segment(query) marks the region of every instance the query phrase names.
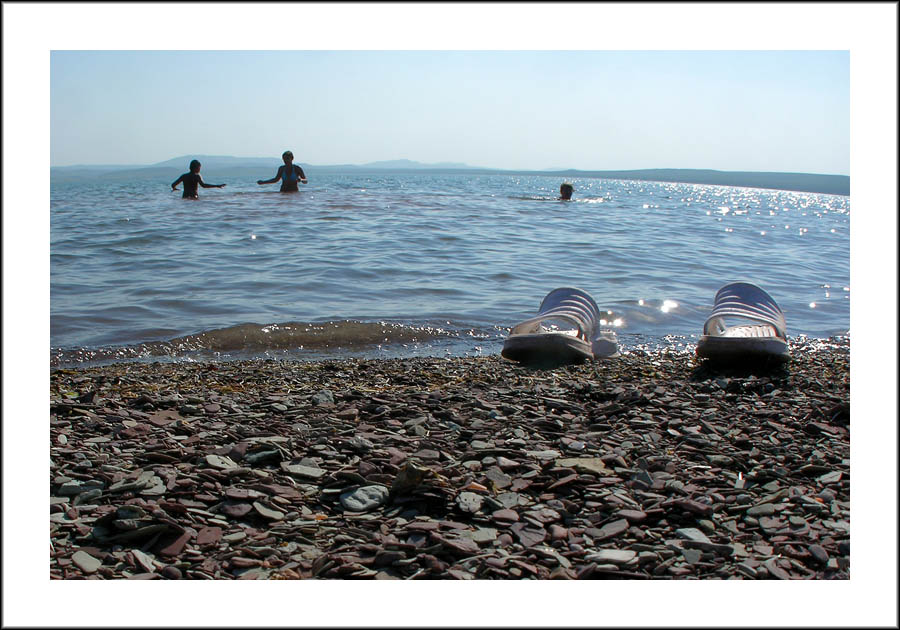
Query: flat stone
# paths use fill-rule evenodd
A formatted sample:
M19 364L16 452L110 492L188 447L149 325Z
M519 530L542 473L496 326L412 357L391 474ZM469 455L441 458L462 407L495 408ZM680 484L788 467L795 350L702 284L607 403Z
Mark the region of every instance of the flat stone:
M285 519L285 513L281 511L271 508L255 500L252 505L256 512L265 518L270 520L279 521Z
M512 478L501 470L500 468L495 466L487 470L485 474L488 480L490 480L497 489L504 489L508 487L512 484Z
M243 502L239 503L226 503L221 507L221 511L225 513L225 514L234 518L240 518L246 515L253 509L250 503Z
M513 469L521 465L515 461L502 456L498 456L496 464L501 470L506 470Z
M592 458L569 458L559 459L555 462L557 466L568 468L573 468L578 472L588 474L595 474L601 476L606 475L609 471L601 458Z
M57 495L64 497L76 496L81 493L86 491L88 488L80 481L74 480L63 483L57 491Z
M179 536L179 537L169 544L159 550L160 555L172 556L176 556L181 553L191 537L191 532L186 531Z
M480 547L473 540L462 537L444 537L434 533L433 537L445 547L459 553L469 555L478 553Z
M78 494L72 502L72 505L77 506L86 504L102 496L102 490L94 488Z
M621 565L630 562L637 556L636 552L631 550L611 549L602 549L595 553L589 554L586 558L588 561L600 563L609 563L617 565Z
M555 489L572 483L578 480L578 473L562 477L553 483L547 486L547 490L555 490Z
M764 516L759 518L758 522L759 526L765 533L770 534L774 533L786 526L785 522L779 518L772 518Z
M333 393L329 390L323 390L311 396L311 402L315 405L323 405L334 404L334 397Z
M182 418L181 415L174 411L168 410L166 411L162 411L151 414L147 421L157 427L165 427Z
M629 521L629 523L635 523L643 521L648 516L645 512L638 510L624 509L617 511L615 515L621 518L623 518Z
M783 580L791 580L791 575L786 571L777 565L775 557L770 559L768 560L763 565L769 573L773 575L777 578Z
M689 564L696 564L701 560L702 556L702 552L696 549L686 548L682 550L682 554L685 560Z
M533 458L541 460L547 460L556 459L560 457L559 451L553 450L542 450L538 451L526 451L526 455Z
M142 489L148 485L149 477L142 476L136 480L123 479L111 485L108 489L111 493L125 492L129 491ZM155 476L151 471L150 476Z
M540 508L542 509L525 512L525 516L537 521L544 525L560 520L561 516L559 512L550 508Z
M726 557L734 554L735 550L733 545L725 544L721 544L709 542L705 542L700 540L685 540L683 544L685 548L699 549L703 551L709 551Z
M521 544L526 547L530 547L543 542L547 536L547 532L543 529L532 527L524 523L515 523L509 529L518 537Z
M513 510L509 509L502 509L496 511L492 513L491 518L496 521L505 522L516 522L520 519L518 513Z
M159 496L165 494L166 490L166 483L159 477L154 475L148 479L146 484L140 491L140 495L151 496Z
M137 549L132 549L131 552L135 560L145 571L150 572L156 571L156 566L153 557L150 555Z
M808 550L814 559L819 563L823 565L827 564L829 560L829 555L825 549L821 546L817 544L812 544L808 546Z
M211 467L224 470L237 467L237 465L230 457L212 454L206 456L205 460Z
M174 566L168 566L163 568L160 572L160 574L168 579L182 579L182 573L180 569Z
M497 539L498 533L498 529L483 527L478 527L472 533L472 540L477 543L485 543L492 542Z
M627 519L622 518L611 522L598 529L592 527L592 538L596 541L600 541L615 537L626 531L630 526Z
M440 525L437 521L414 521L406 525L406 531L423 532L435 531L439 529Z
M696 528L681 528L675 530L675 534L680 538L694 542L707 543L711 543L708 537L700 530Z
M519 493L515 492L504 492L495 497L496 501L506 508L510 508L511 509L527 503Z
M758 577L758 573L755 568L746 562L742 562L735 565L738 572L742 575L746 577L754 579Z
M223 530L219 527L204 527L198 531L196 542L198 546L214 545L218 543L222 536Z
M470 513L474 513L481 509L484 500L482 496L472 492L461 492L457 497L456 502L462 512Z
M373 566L379 568L389 566L399 560L403 560L406 558L406 554L401 551L385 550L381 550L377 552L373 561Z
M362 453L366 453L370 451L374 448L374 443L363 437L359 436L355 436L347 441L347 446L353 450Z
M776 512L774 504L770 503L762 503L764 504L759 504L752 507L747 510L746 514L750 516L756 517L765 516L771 516Z
M290 475L311 479L319 479L328 473L324 470L308 466L297 464L289 464L282 461L281 468Z
M90 574L96 572L102 564L102 561L84 551L80 550L72 554L72 562L77 566L85 573Z
M247 488L236 488L230 487L225 492L225 496L230 499L237 501L241 501L251 499L256 499L265 496L263 493Z
M684 510L698 515L707 517L713 515L714 508L712 505L689 499L678 499L673 503Z
M236 542L244 539L248 536L246 532L240 531L223 536L223 540L227 542Z
M817 478L817 482L824 484L830 484L839 482L842 478L842 471L832 471L834 472L827 473Z
M340 501L345 510L356 512L366 512L379 507L387 501L389 494L389 490L385 486L377 485L372 485L368 486L364 486L355 490L341 494Z

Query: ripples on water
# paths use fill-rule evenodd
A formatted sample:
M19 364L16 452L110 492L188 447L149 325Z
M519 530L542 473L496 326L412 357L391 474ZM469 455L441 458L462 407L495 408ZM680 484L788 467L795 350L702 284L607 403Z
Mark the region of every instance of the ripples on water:
M849 330L849 197L702 185L590 179L575 179L575 201L556 201L560 177L412 175L350 176L309 174L310 182L299 194L285 194L238 179L206 177L226 189L202 189L199 201L184 200L163 181L53 184L51 191L51 365L143 358L205 358L457 355L497 353L510 326L534 314L544 295L557 286L577 286L593 294L626 350L658 346L691 350L719 287L732 280L748 280L765 288L785 311L789 336L829 337Z

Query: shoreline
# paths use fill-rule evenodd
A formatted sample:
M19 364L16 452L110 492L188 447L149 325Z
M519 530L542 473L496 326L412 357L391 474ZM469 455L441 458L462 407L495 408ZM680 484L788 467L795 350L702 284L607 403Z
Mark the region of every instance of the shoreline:
M50 370L51 579L849 579L849 339L835 339L824 345L791 343L793 359L785 369L759 373L716 372L683 353L630 352L618 358L551 370L528 370L494 355L472 358L339 359L312 362L269 360L185 363L126 363Z

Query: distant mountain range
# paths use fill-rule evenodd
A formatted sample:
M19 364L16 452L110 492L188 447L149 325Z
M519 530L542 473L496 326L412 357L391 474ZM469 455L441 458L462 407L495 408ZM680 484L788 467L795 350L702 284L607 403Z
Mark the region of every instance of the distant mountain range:
M443 162L430 164L401 159L362 164L314 165L299 163L309 175L317 173L361 173L369 171L391 171L405 173L428 171L432 173L459 174L545 175L566 178L589 178L671 182L760 188L845 195L850 193L850 176L799 173L724 171L701 169L657 169L586 171L572 169L526 170L504 170L470 166L462 163ZM196 159L203 164L203 173L212 177L246 177L250 178L271 177L282 162L279 158L264 158L195 155L178 157L151 165L79 165L50 168L51 182L61 183L102 177L115 180L176 177L187 170L191 160Z

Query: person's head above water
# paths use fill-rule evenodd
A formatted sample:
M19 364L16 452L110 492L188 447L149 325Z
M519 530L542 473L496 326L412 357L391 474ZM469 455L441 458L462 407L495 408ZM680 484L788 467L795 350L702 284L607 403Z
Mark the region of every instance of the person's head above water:
M201 163L197 160L192 160L189 165L189 168L190 172L195 173L199 172L201 167Z
M570 200L574 191L574 187L571 183L565 182L560 187L560 199L565 200Z
M293 159L294 157L292 152L290 151L285 151L282 156L283 159L285 163L290 163Z

